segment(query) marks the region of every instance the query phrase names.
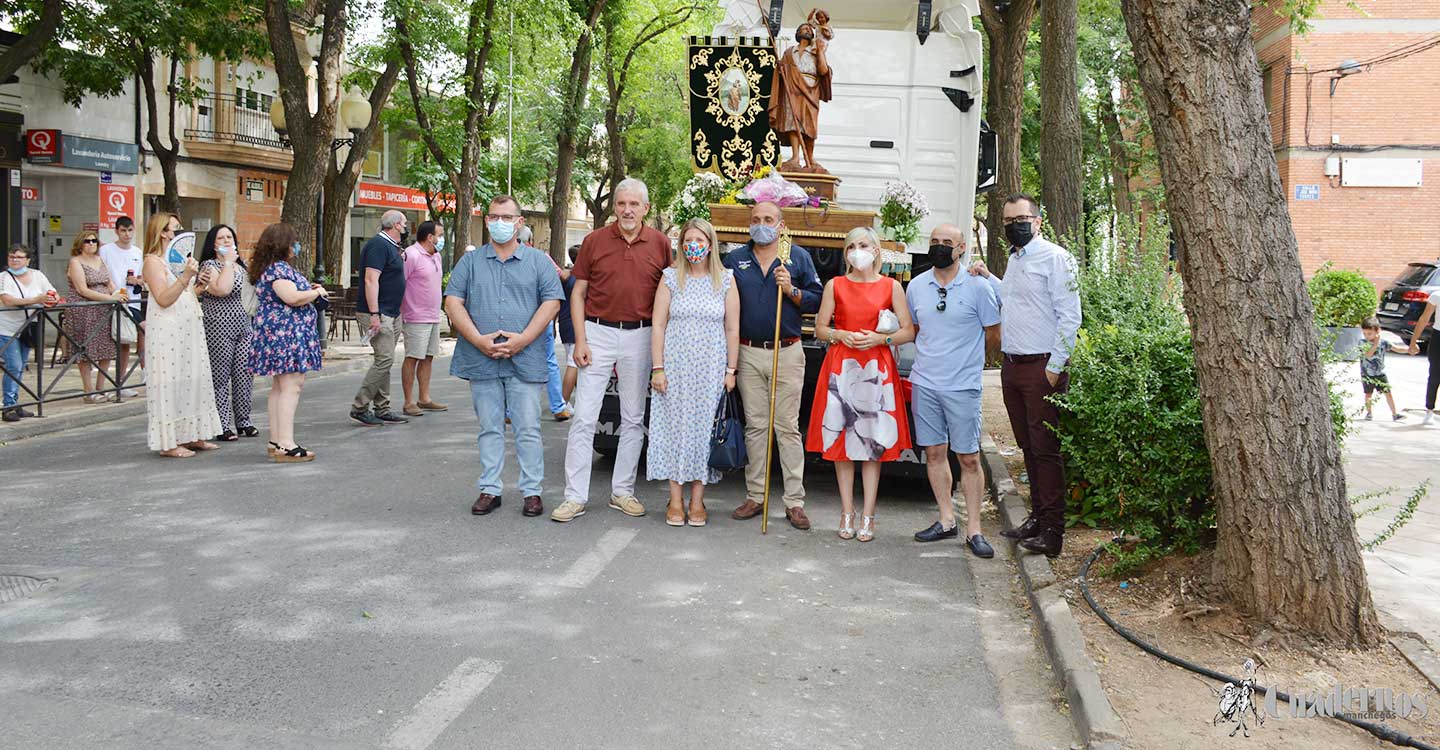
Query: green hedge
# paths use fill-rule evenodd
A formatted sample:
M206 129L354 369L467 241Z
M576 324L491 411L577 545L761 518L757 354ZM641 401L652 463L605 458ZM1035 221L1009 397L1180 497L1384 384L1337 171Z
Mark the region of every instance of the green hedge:
M1366 318L1375 314L1379 299L1377 290L1369 280L1357 271L1334 270L1327 261L1316 273L1306 285L1314 306L1316 325L1324 327L1359 327Z

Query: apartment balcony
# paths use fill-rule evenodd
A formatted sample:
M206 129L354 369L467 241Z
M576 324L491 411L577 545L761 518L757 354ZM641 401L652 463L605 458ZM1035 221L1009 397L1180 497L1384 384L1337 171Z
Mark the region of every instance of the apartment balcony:
M252 92L249 96L211 92L195 103L191 113L191 126L184 130L185 147L189 156L239 165L286 171L290 170L293 160L291 152L282 145L270 119L268 103L259 101Z

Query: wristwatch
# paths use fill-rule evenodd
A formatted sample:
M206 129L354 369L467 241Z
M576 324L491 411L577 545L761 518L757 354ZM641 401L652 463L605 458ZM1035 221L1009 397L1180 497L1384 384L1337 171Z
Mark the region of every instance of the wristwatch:
M887 345L891 345L892 341L892 337L887 335L885 339L885 344Z

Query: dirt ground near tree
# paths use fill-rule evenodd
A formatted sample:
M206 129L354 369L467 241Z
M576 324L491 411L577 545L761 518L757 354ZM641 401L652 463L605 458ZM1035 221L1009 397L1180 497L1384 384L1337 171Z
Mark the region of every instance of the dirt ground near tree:
M1337 684L1349 689L1389 689L1424 701L1428 714L1385 721L1390 727L1440 746L1440 694L1390 645L1369 652L1316 648L1304 639L1256 628L1222 602L1211 599L1209 554L1164 559L1121 580L1098 575L1110 558L1102 557L1091 572L1091 590L1098 603L1133 634L1169 653L1227 675L1239 677L1247 657L1258 661L1257 683L1291 692L1332 690ZM1214 724L1222 685L1145 653L1112 630L1084 602L1077 579L1080 566L1092 550L1111 536L1102 530L1073 529L1066 533L1066 550L1056 562L1057 573L1113 705L1129 731L1133 747L1142 749L1211 750L1228 746L1272 749L1311 748L1387 748L1395 746L1331 718L1292 718L1285 702L1277 704L1282 715L1257 725L1251 716L1246 740L1240 732L1229 738L1234 722ZM1010 430L996 374L987 373L983 410L985 429L994 436L1022 495L1028 495L1023 462ZM1255 698L1264 714L1263 695Z

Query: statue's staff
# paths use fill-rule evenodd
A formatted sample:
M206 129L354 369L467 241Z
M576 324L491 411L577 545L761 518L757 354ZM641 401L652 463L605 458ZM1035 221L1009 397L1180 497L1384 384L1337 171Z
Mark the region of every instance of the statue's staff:
M762 535L768 533L768 508L771 482L772 454L774 442L775 405L777 393L781 325L783 293L778 282L776 288L775 326L772 341L772 364L769 403L769 415L766 446L764 492L762 501L761 526ZM789 266L792 243L788 235L782 235L778 244L778 261L785 266Z

